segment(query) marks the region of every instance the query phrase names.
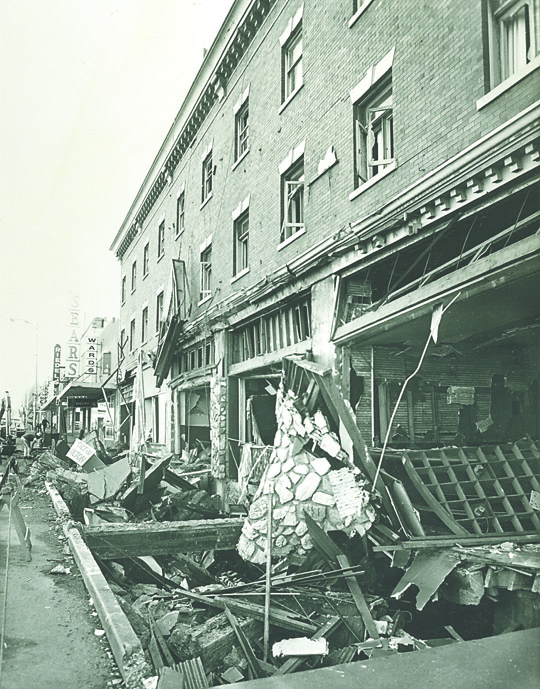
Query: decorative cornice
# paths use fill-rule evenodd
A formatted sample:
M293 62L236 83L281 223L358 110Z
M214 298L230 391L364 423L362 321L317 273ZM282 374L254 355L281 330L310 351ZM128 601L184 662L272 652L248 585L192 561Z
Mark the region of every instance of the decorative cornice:
M214 104L224 96L230 78L252 41L276 0L236 0L231 9L210 49L170 130L150 170L110 248L121 261L136 235L134 229L138 223L142 225L167 184L175 169L192 143ZM226 40L232 23L233 29L230 38Z

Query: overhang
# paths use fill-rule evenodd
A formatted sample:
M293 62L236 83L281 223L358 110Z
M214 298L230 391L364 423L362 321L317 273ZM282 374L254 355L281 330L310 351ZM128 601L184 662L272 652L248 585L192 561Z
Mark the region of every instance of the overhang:
M400 343L411 345L423 344L430 330L431 314L438 304L445 305L456 299L443 318L439 330L439 342L455 344L465 340L527 326L532 327L540 317L540 308L538 297L540 290L540 236L536 234L501 250L385 304L375 310L337 328L334 339L335 344L345 344L357 340L363 344L384 345Z
M59 401L65 399L77 397L85 398L91 400L98 400L103 398L103 389L107 393L112 393L116 388L111 385L102 387L94 383L90 383L78 381L73 381L66 386L55 398Z

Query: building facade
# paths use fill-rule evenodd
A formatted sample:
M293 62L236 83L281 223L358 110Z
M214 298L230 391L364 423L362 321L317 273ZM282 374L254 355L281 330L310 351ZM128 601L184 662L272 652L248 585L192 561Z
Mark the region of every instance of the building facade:
M296 355L330 368L367 444L375 455L387 441L416 448L539 437L539 312L540 86L540 1L447 0L422 6L390 0L336 0L330 3L283 0L235 0L111 246L121 264L119 412L121 421L177 453L186 447L210 453L215 480L234 479L245 447L272 445L276 426L274 406L284 357ZM135 397L145 400L143 418L136 418Z

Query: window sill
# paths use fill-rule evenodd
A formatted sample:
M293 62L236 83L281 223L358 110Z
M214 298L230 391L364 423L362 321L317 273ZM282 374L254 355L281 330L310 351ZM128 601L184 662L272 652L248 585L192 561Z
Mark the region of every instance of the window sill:
M145 273L142 277L143 281L148 277L149 273Z
M164 258L165 254L165 252L161 253L157 258L156 264L157 263L158 263Z
M209 194L200 205L200 210L212 199L213 193L214 192L210 192Z
M303 228L299 230L282 242L277 246L277 251L280 251L297 239L306 233L305 225Z
M348 25L350 29L356 22L373 1L374 0L365 0L349 21Z
M476 101L476 107L478 111L507 91L522 79L526 77L540 67L540 55L537 55L523 70L513 75L496 86L481 98Z
M136 289L137 288L135 288L131 290L131 295L133 295L135 293Z
M281 105L278 110L278 114L281 114L298 93L303 87L304 84L302 83L291 93Z
M397 166L395 161L394 161L380 173L371 178L364 183L353 191L349 196L350 202L360 195L379 181L395 170Z
M248 154L250 150L248 146L248 149L242 153L242 154L233 164L231 168L233 170L238 166L247 155Z
M177 233L176 234L174 238L175 241L179 239L184 232L185 230L185 228L183 229Z
M245 275L250 272L250 268L248 267L241 271L231 278L230 282L231 284L235 282Z
M210 300L211 300L212 296L210 293L209 295L205 297L197 302L197 306L201 306L202 305Z

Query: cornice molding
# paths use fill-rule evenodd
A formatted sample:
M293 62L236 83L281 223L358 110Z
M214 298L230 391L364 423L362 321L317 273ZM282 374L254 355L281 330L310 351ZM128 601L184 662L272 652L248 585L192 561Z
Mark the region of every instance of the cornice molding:
M236 0L220 29L156 157L153 162L139 191L110 248L121 261L136 235L137 224L142 227L145 220L164 189L172 178L175 169L189 148L216 101L221 100L225 94L228 82L276 0Z

